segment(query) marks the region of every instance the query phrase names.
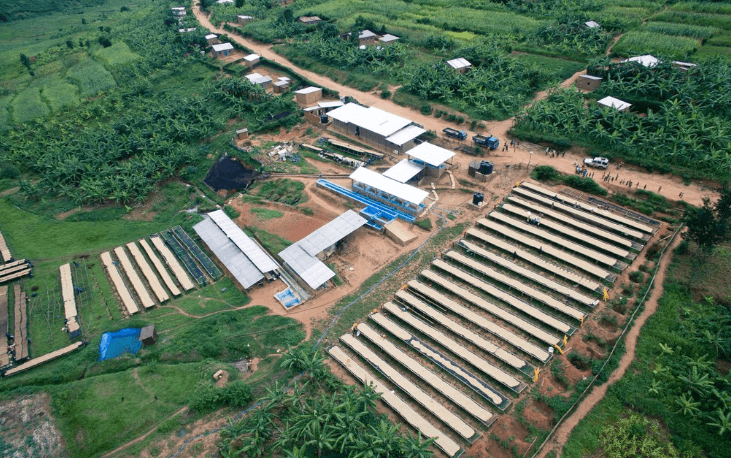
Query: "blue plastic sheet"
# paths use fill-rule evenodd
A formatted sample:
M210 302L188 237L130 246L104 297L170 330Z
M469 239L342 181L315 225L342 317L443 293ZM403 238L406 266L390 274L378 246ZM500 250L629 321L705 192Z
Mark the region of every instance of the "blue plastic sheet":
M103 333L100 345L100 360L104 360L114 358L126 352L136 354L140 349L142 344L138 339L142 330L138 328L126 328L113 333Z

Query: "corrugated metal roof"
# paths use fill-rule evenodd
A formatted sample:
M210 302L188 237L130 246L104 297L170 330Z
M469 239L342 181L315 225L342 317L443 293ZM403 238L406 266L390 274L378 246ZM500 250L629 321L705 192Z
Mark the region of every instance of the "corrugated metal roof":
M228 237L210 217L205 216L203 221L195 225L193 229L201 238L218 259L223 263L226 268L243 287L247 289L265 278L260 271Z
M299 244L293 244L278 254L283 261L291 268L313 289L317 289L336 274L317 258L308 254Z
M597 101L598 104L608 107L614 108L618 110L618 111L622 111L627 109L632 105L628 103L610 96L604 98Z
M456 69L464 68L467 67L471 67L472 65L470 62L463 58L458 58L447 61L447 64Z
M384 176L399 182L405 183L415 176L425 168L425 165L414 163L408 159L404 159L383 173Z
M215 34L209 34L205 36L205 39L208 40L213 39L219 37Z
M251 54L244 57L245 60L250 62L253 61L260 59L260 56L256 54Z
M235 49L231 43L223 43L221 44L216 44L212 45L213 50L217 52L218 52Z
M425 142L406 152L407 155L420 160L432 166L437 167L441 165L448 160L455 156L455 153L427 142Z
M597 80L602 80L602 77L600 77L592 75L580 75L579 77L584 79Z
M318 105L319 108L328 108L339 107L344 105L344 103L340 101L329 101L327 102L319 102Z
M398 131L392 135L387 138L386 140L393 144L400 146L417 137L426 131L426 130L417 126L412 125Z
M270 272L279 268L266 252L265 252L252 240L221 210L218 210L207 214L221 229L241 251L245 254L262 273Z
M390 136L412 123L412 121L379 109L374 107L366 107L353 103L349 103L341 107L328 113L331 118L347 123L351 123L362 128L386 137Z
M368 222L352 210L349 210L315 231L297 243L309 254L314 256L336 243Z
M295 94L307 94L319 91L323 90L322 89L318 87L309 87L295 91Z
M359 39L364 39L374 37L376 36L376 34L369 30L365 29L366 30L361 31L359 35Z
M593 21L588 21L584 23L588 28L597 28L601 26L597 23L598 22Z
M351 174L350 178L371 187L378 189L408 202L418 205L422 203L429 193L415 187L404 184L381 175L364 167L360 167Z
M379 41L384 42L390 42L395 41L399 39L399 37L390 34L386 34L379 38Z

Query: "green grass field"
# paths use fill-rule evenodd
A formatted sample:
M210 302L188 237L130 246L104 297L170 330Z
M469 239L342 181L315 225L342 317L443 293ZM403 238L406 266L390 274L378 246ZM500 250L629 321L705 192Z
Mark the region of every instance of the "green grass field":
M140 59L139 55L131 51L127 45L123 42L116 42L109 47L100 49L95 53L95 57L101 60L107 65L112 67L123 64L126 64Z
M26 123L46 117L51 111L41 98L40 88L33 87L25 90L18 94L12 101L12 110L14 123Z

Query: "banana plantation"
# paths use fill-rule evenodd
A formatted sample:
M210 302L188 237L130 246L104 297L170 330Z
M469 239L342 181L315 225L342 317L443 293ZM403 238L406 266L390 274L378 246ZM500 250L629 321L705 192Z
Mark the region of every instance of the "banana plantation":
M388 70L393 71L393 67L388 66L401 64L409 55L408 49L405 45L398 43L382 47L370 46L360 49L357 41L344 40L339 37L326 38L322 36L315 36L306 41L295 44L296 49L306 52L309 56L336 67L346 69L351 69L359 67L365 67L376 72Z
M669 171L676 167L721 179L731 178L731 128L729 124L729 93L728 64L712 61L698 66L695 70L685 73L668 65L650 69L637 65L609 66L596 73L606 78L594 96L613 95L647 110L641 115L601 107L593 103L586 106L584 96L572 89L554 91L548 98L533 105L517 118L513 132L520 135L548 140L569 139L594 147L651 169Z

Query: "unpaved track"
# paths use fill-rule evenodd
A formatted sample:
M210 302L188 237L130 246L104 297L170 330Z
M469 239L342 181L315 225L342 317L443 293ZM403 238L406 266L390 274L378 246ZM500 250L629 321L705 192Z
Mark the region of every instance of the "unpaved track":
M180 409L165 419L158 423L158 425L153 428L146 433L126 443L103 455L99 458L108 458L137 443L147 438L151 434L156 431L163 422L178 415L185 413L189 407L185 406Z
M423 115L420 111L398 105L389 99L381 99L377 92L365 92L339 84L329 78L299 67L273 51L270 45L260 44L214 26L196 4L192 1L192 10L199 23L214 33L225 34L232 40L250 49L264 57L287 67L315 83L337 91L342 95L349 95L355 97L362 104L374 106L414 121L423 126L438 133L445 127L464 129L464 125L460 126L432 116ZM606 183L601 180L602 171L594 169L596 182L613 191L618 190L622 192L630 191L626 186L622 189L619 185L620 180L632 181L633 184L640 183L639 187L632 186L636 189L642 188L662 195L671 200L679 200L681 191L685 202L700 206L705 195L715 199L717 194L694 184L690 186L685 186L680 178L667 175L650 174L627 167L618 170L612 165L608 171L614 176L619 174L614 183ZM506 152L496 151L486 158L493 161L497 170L502 170L502 166L512 164L527 164L552 165L562 173L573 174L575 168L574 163L583 161L584 157L581 152L575 153L569 152L563 157L550 158L535 149L521 145ZM493 135L501 139L501 147L509 138L507 132L513 124L514 117L501 121L482 121L487 127L480 133ZM467 170L468 163L477 158L459 154L454 159L455 163L459 162L462 170ZM559 86L569 87L582 72L577 72ZM545 90L536 94L535 100L543 98L548 94ZM462 113L465 119L470 118ZM469 141L463 143L471 145ZM459 113L450 109L450 112Z
M668 248L659 262L662 264L658 271L654 281L654 288L645 304L645 308L636 320L632 328L626 335L625 341L626 351L620 360L618 368L610 375L608 380L603 384L595 387L577 407L573 414L567 418L554 434L553 438L533 458L543 458L552 450L557 451L557 456L561 456L565 445L569 438L572 431L604 397L609 387L622 378L631 364L634 360L637 342L641 329L649 317L657 310L658 302L664 291L663 285L666 275L670 257L675 249L682 240L679 233Z

